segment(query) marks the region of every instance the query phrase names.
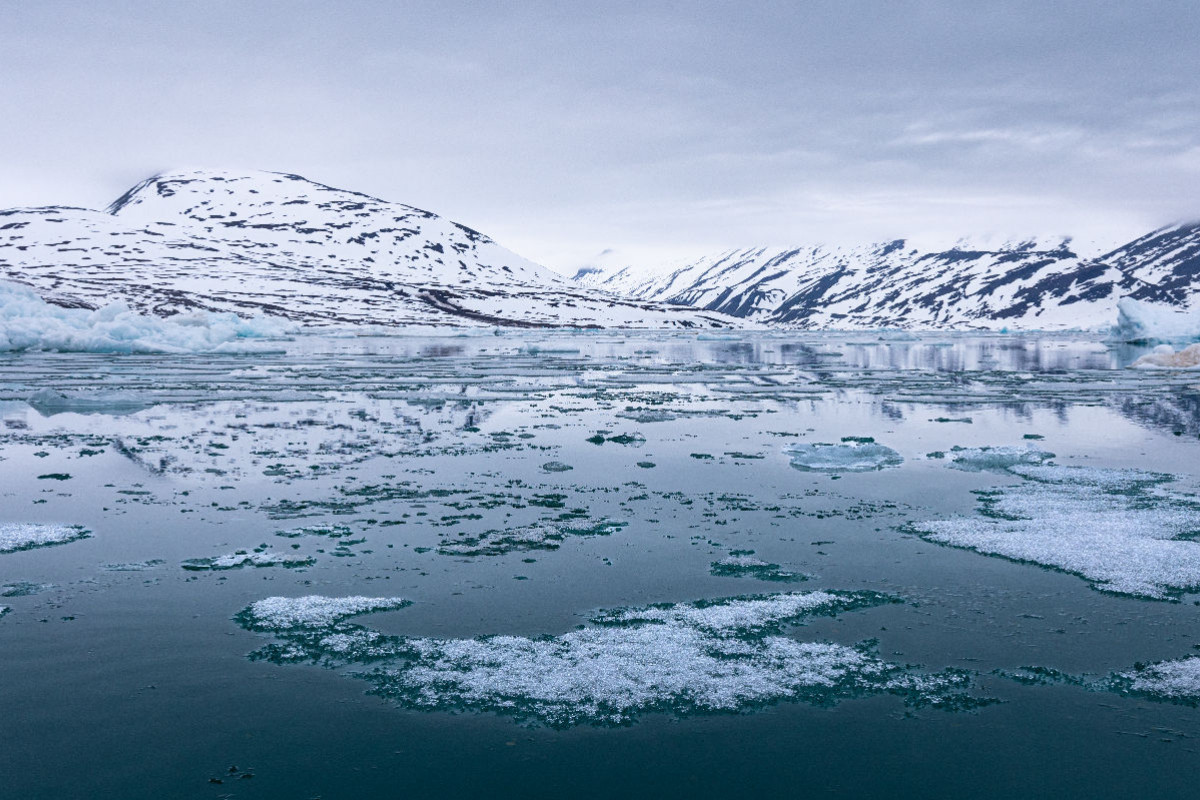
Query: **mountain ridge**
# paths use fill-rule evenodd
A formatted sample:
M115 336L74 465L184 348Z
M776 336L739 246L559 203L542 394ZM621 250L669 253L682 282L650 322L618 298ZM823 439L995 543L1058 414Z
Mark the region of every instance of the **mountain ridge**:
M745 248L728 250L658 271L633 268L580 270L573 280L582 285L637 297L710 310L764 323L810 328L909 328L1060 329L1109 327L1117 317L1117 301L1125 297L1186 310L1200 305L1200 223L1176 223L1156 230L1092 259L1079 256L1068 237L1017 239L989 249L973 249L965 238L949 248L924 250L899 239L852 247Z
M651 301L629 300L586 289L506 249L481 232L425 210L314 182L292 173L193 170L162 173L137 183L102 211L55 206L0 211L0 279L28 286L50 302L87 309L120 299L138 311L164 316L200 310L267 314L310 325L496 325L522 327L738 327L745 323L716 314Z

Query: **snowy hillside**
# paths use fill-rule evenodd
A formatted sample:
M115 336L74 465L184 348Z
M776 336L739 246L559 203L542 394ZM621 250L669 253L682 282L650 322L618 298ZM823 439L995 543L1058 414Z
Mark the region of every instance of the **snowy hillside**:
M23 284L55 304L94 309L121 300L137 310L162 316L194 311L221 311L278 316L306 324L426 324L605 327L723 327L737 323L720 315L640 300L625 300L583 288L499 246L486 235L423 210L315 183L293 174L195 171L158 175L135 186L103 212L78 208L52 207L0 211L0 280Z
M1117 301L1125 296L1185 309L1200 304L1200 223L1164 228L1097 259L1080 258L1067 239L1044 242L1035 240L984 247L962 243L945 250L925 250L901 240L847 249L812 247L784 250L754 249L732 251L666 270L625 269L614 272L588 271L576 276L578 284L642 298L682 304L761 321L815 328L936 328L1039 329L1100 328L1112 325L1117 319Z

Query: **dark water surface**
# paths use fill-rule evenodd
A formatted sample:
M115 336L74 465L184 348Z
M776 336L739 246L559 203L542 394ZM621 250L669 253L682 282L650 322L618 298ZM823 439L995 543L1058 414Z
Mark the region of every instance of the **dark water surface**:
M1193 698L1134 691L1114 677L1151 662L1187 659L1200 644L1200 596L1176 586L1161 599L1097 592L1084 576L938 544L915 535L911 522L979 516L979 491L1028 485L1019 471L953 469L954 447L1041 448L1059 466L1150 470L1175 477L1163 490L1185 509L1200 491L1200 373L1126 369L1139 352L1076 336L741 335L732 339L602 333L412 338L298 338L277 355L168 357L42 354L0 356L0 522L81 525L90 538L0 555L0 661L0 798L245 798L737 796L856 797L1184 797L1196 794L1200 717ZM579 626L594 631L599 610L828 589L885 595L897 601L789 621L771 636L860 647L909 678L962 672L959 700L935 704L881 685L732 704L731 712L697 708L691 687L664 690L653 707L626 707L620 723L559 702L553 714L523 693L470 698L448 683L427 684L425 697L379 689L371 670L431 667L416 647L499 635L559 643ZM327 633L375 631L401 655L338 654L324 638L301 658L279 657L289 634L253 628L235 615L265 597L403 597L412 605L342 620ZM871 438L902 456L901 466L858 472L805 471L784 450L795 443L841 444L844 437ZM788 582L722 574L711 565L741 551L806 579ZM183 568L255 548L312 563L219 570ZM1060 671L1060 678L1031 683L1011 677L1028 666ZM563 661L564 682L583 682L584 666ZM614 667L640 670L636 657Z

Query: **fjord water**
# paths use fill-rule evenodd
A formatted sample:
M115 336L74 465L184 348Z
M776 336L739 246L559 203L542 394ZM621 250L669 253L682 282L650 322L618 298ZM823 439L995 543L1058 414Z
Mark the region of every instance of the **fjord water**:
M440 337L295 337L273 354L180 357L34 353L0 356L0 524L81 526L87 537L0 553L1 794L13 797L301 797L596 796L1035 797L1183 796L1193 791L1200 721L1194 696L1131 689L1136 665L1189 658L1200 643L1200 612L1190 588L1164 575L1129 593L1106 592L1079 553L1042 548L1036 557L1002 557L1019 531L986 547L950 547L927 534L937 524L963 519L981 536L1007 525L986 504L1066 497L1097 519L1169 509L1185 531L1200 488L1200 373L1126 368L1142 352L1079 335L735 334L491 333ZM387 608L291 627L263 616L261 600L310 596L396 598ZM830 590L841 607L756 618L759 599ZM839 646L796 655L801 643ZM717 617L737 610L736 633Z

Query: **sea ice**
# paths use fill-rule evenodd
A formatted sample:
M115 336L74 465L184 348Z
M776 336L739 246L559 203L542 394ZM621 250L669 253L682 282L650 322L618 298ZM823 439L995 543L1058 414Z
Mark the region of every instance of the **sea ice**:
M1032 446L1005 446L959 447L955 446L949 453L951 467L967 471L1006 471L1018 465L1039 465L1053 458L1054 454Z
M1177 352L1169 345L1160 345L1152 353L1139 357L1131 366L1138 368L1200 368L1200 344L1193 344Z
M877 470L900 465L904 460L895 450L872 441L848 438L839 444L817 443L797 443L785 446L782 451L790 457L792 467L805 471L836 472L861 472Z
M410 601L398 597L374 598L361 596L335 597L310 595L301 597L271 597L256 602L239 613L237 617L239 623L251 630L264 631L281 631L329 627L349 617L372 611L399 609L409 605Z
M0 554L67 543L81 539L90 537L90 532L80 526L68 525L23 523L0 523Z
M1111 688L1122 693L1134 693L1148 696L1155 699L1164 699L1194 703L1200 703L1200 656L1192 656L1186 658L1146 665L1137 665L1133 671L1115 674L1110 682Z
M777 563L771 563L755 557L752 551L734 551L724 558L712 563L710 567L710 574L723 577L746 577L772 581L799 581L806 580L807 576L784 570Z
M277 566L291 568L311 566L317 561L314 557L282 554L256 550L251 552L240 551L215 557L192 559L183 562L181 566L186 570L197 571L218 571L242 568L247 566L258 567L270 567Z
M313 623L314 614L304 613L305 626L292 625L290 608L278 613L274 607L282 598L260 601L237 616L245 627L274 630L281 641L256 652L255 657L282 663L319 663L331 668L358 667L354 675L372 684L372 691L411 708L490 711L557 726L628 723L641 712L662 711L678 714L740 710L788 699L825 703L863 694L894 693L911 704L958 708L981 702L963 694L971 678L959 670L926 675L880 659L868 645L849 646L826 642L800 642L779 633L814 614L831 614L893 602L894 598L869 592L813 592L744 597L601 612L587 626L555 637L492 636L468 639L390 637L340 620L368 609L369 598L354 598L353 611L328 614L323 630ZM379 608L398 607L380 599ZM261 622L282 616L282 624Z
M177 316L165 319L138 314L121 303L114 303L95 311L51 305L23 286L0 282L0 352L35 350L72 352L136 353L255 352L279 350L260 344L245 344L244 339L280 336L290 328L283 321L259 317L246 320L231 313L201 313Z
M1177 599L1179 594L1200 588L1200 544L1192 539L1200 530L1200 501L1154 490L1172 480L1172 476L1133 470L1096 469L1087 467L1013 466L1009 471L1026 479L1020 484L979 492L980 505L977 517L921 522L910 527L920 536L930 541L1063 570L1085 578L1098 590L1155 599Z

